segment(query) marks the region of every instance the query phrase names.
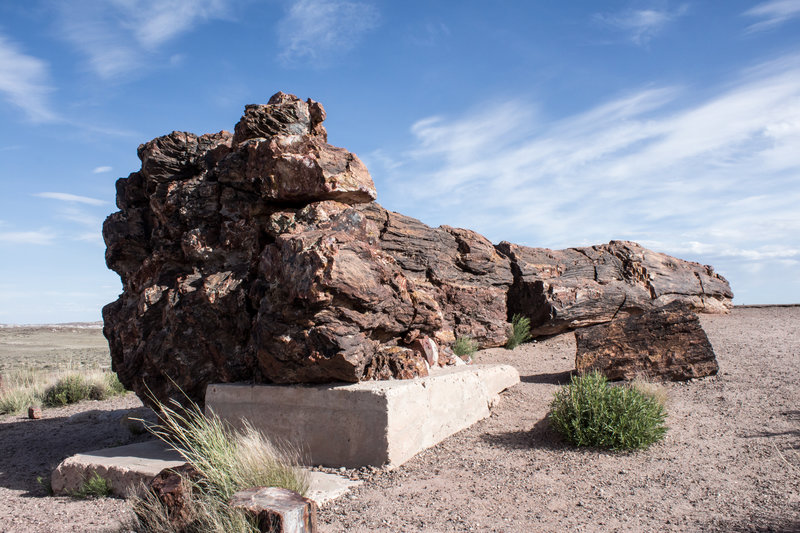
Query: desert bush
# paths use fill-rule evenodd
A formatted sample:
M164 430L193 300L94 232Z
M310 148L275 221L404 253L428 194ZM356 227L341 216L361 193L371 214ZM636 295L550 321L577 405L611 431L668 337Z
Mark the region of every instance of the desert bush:
M200 473L198 479L192 483L191 500L193 523L180 530L169 522L169 512L150 490L133 498L131 503L135 511L134 523L129 525L134 531L153 532L196 531L259 531L242 512L228 507L227 502L234 493L243 489L259 486L288 488L304 495L308 489L308 476L299 468L300 454L289 447L274 444L245 421L241 429L235 429L226 424L213 413L205 416L198 406L192 403L185 410L176 402L170 407L156 402L161 420L160 424L147 426L149 431L174 449Z
M68 493L71 497L82 499L101 497L105 497L111 495L111 486L109 482L103 478L95 471L86 479L77 490Z
M52 385L48 387L45 391L43 399L43 404L48 407L56 407L79 402L79 401L89 399L92 387L81 374L70 373L60 378Z
M31 406L57 407L87 399L104 400L117 395L125 394L126 390L115 373L97 370L86 373L79 373L73 370L67 371L44 371L28 368L23 368L4 374L0 392L0 415L21 413Z
M556 392L550 407L549 419L557 431L568 441L578 446L589 446L623 450L643 449L662 439L666 431L666 412L663 404L653 397L630 385L610 386L604 376L597 372L571 377L571 382Z
M73 372L69 372L58 378L55 383L45 389L42 400L43 405L50 407L62 406L88 399L95 400L104 400L116 395L124 394L125 390L117 378L116 374L104 372L94 372L84 375Z
M473 354L477 351L478 347L477 343L469 337L458 337L455 341L452 347L453 351L457 356L461 357L465 357L471 358Z
M530 321L528 318L518 314L515 314L512 318L511 327L511 331L505 347L510 350L514 349L519 345L527 341L531 338L530 329Z

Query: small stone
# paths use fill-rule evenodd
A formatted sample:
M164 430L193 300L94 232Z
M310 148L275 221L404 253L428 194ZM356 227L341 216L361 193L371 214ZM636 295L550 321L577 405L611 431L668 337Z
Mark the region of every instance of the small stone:
M40 407L38 407L32 406L28 408L28 418L31 419L40 419L42 415L42 412Z

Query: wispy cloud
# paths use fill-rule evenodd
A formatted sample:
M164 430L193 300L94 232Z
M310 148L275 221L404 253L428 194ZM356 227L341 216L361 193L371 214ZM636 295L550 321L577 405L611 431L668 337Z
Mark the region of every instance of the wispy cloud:
M38 122L48 122L56 119L56 114L52 109L47 95L53 90L49 85L49 79L48 66L44 61L23 53L18 46L0 34L0 91L7 102L23 110L31 120Z
M749 70L703 102L684 105L682 98L690 96L677 87L649 88L609 101L580 114L557 120L547 120L536 105L522 100L481 106L479 112L458 118L423 118L411 130L417 141L400 168L384 168L376 158L373 174L393 200L389 207L423 218L428 223L445 223L474 228L495 241L506 239L535 246L562 247L591 244L621 238L653 243L655 248L678 255L701 256L730 267L750 262L800 259L800 100L800 56L787 56Z
M282 48L279 58L284 64L305 63L320 67L326 66L337 57L351 50L365 34L378 26L380 18L378 10L373 6L366 3L337 0L298 0L292 4L286 16L279 23L279 41Z
M687 5L682 5L674 10L658 9L627 10L612 14L599 14L595 15L596 20L610 27L624 32L635 45L645 45L665 28L671 22L685 13L687 9Z
M0 232L0 243L17 244L50 245L55 242L55 235L50 231L46 229L35 231L3 232Z
M106 173L111 171L114 169L110 166L99 166L94 168L92 172L96 174L101 173Z
M34 196L67 202L84 204L98 206L106 205L108 203L102 200L68 193L54 192L43 192L34 194Z
M774 0L767 2L763 2L744 12L743 15L761 19L750 26L745 30L749 33L764 31L772 29L794 18L800 17L800 0Z
M179 35L189 31L202 22L212 19L225 17L229 0L85 0L81 2L55 3L59 17L59 29L63 37L88 57L90 68L99 76L106 79L129 75L137 69L144 68L158 48Z

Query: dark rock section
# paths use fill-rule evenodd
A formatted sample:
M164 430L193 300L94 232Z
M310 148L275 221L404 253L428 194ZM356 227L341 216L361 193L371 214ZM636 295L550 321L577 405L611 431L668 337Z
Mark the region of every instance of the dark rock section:
M202 402L207 383L240 381L295 383L404 378L426 375L431 365L460 363L448 348L457 336L469 336L483 348L505 344L509 318L517 312L531 317L535 334L549 334L643 312L676 300L701 310L726 310L731 296L727 283L709 268L645 250L634 243L614 242L596 247L555 251L492 243L473 231L442 226L434 229L412 218L388 211L373 201L377 194L367 169L353 153L327 144L324 108L316 102L278 92L266 105L249 105L234 131L198 136L177 131L139 146L142 168L117 182L118 211L109 216L103 227L107 263L122 279L123 295L103 309L104 332L110 343L113 367L123 384L147 401L150 394L160 400L183 397L177 389Z
M646 249L635 243L627 241L612 241L608 244L562 250L523 247L506 242L499 243L497 249L512 260L515 281L508 294L508 316L519 313L531 319L531 331L534 336L549 335L642 313L676 301L691 309L712 313L726 313L730 308L733 295L726 280L714 272L712 267L682 260Z
M357 208L381 229L378 246L393 258L407 278L413 281L419 293L437 304L436 311L441 317L441 326L435 337L441 343L448 345L459 336L469 336L485 347L504 345L507 337L507 318L506 295L513 280L509 259L498 253L488 240L473 231L444 226L432 228L415 219L387 210L374 202Z
M576 368L579 372L598 370L610 380L630 380L638 376L676 381L715 375L719 370L713 349L695 314L687 310L681 302L673 302L665 307L649 311L641 315L614 320L608 323L577 330L575 334L577 347Z

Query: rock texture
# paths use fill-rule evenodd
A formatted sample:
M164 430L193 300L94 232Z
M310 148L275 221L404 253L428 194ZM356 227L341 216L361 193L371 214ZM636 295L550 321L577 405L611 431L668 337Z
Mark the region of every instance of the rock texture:
M576 368L579 372L598 370L610 380L629 380L639 376L676 381L715 375L719 369L713 349L695 314L688 310L679 302L673 302L665 307L653 310L638 316L633 316L575 331L577 349Z
M234 131L203 135L175 132L138 147L142 168L117 182L118 211L109 216L103 227L107 263L122 279L123 295L102 310L114 368L123 383L144 398L181 398L178 388L194 400L202 401L207 383L242 381L286 383L349 381L425 376L431 364L455 364L449 345L459 336L469 336L484 348L505 343L509 317L518 312L531 317L535 334L545 335L655 308L675 300L702 311L725 311L732 295L726 281L709 268L652 252L633 243L613 242L606 245L557 251L522 247L507 243L495 246L476 232L444 226L434 229L412 218L388 211L374 202L376 191L367 169L354 154L328 144L324 125L325 111L319 103L278 92L266 105L249 105Z
M531 318L531 332L533 336L550 335L641 313L676 301L691 309L711 313L728 312L733 295L726 280L714 272L712 267L682 260L646 249L635 243L627 241L612 241L608 244L554 251L547 249L523 247L506 242L499 243L498 249L511 259L515 276L508 298L509 316L518 313Z

